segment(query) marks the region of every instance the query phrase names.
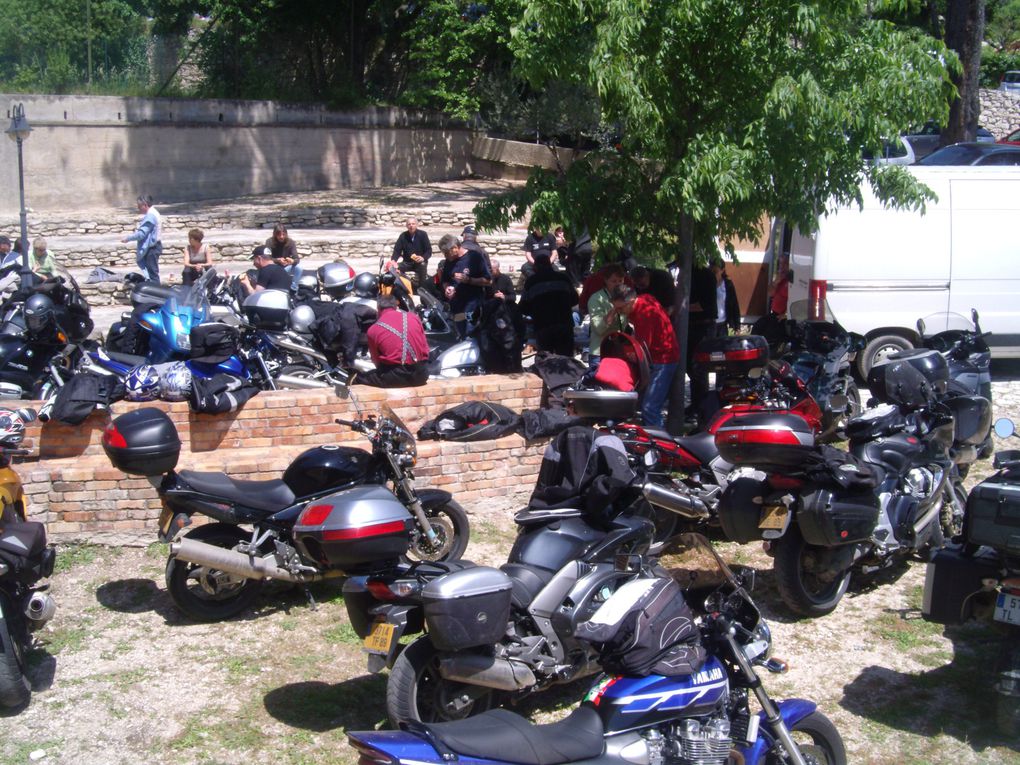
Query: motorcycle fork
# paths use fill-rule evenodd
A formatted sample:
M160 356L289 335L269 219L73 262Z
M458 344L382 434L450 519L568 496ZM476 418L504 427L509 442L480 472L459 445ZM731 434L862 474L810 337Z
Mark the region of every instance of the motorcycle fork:
M430 545L435 545L438 539L438 535L432 527L429 521L422 504L414 489L410 476L401 468L396 459L392 454L387 453L387 459L391 467L392 474L396 477L395 482L400 489L407 506Z

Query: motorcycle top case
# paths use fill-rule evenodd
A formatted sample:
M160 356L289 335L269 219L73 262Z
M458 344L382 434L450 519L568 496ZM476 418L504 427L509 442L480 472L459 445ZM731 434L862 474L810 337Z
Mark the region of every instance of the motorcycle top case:
M991 404L985 397L974 395L965 395L945 399L944 404L953 412L954 420L954 444L958 446L964 445L973 446L981 445L989 435L992 421L992 409Z
M873 366L868 375L867 385L874 397L881 402L912 408L926 406L935 398L945 392L949 379L948 363L940 353L926 349L912 349L893 353L881 362Z
M259 329L272 330L285 330L288 326L290 307L290 298L287 292L280 290L262 290L254 293L245 299L242 307L245 315L249 322Z
M472 647L493 645L504 636L509 619L513 584L509 576L500 570L489 567L476 567L454 572L428 582L422 592L425 618L432 644L440 651L456 651Z
M1020 554L1020 483L1004 483L1000 477L993 476L973 488L968 499L965 518L965 532L968 542L979 545L986 545L994 549L1012 554Z
M176 467L181 449L181 442L173 422L164 411L151 407L146 407L116 417L105 430L102 439L103 448L114 467L128 474L150 477L168 473Z
M602 420L611 420L620 421L630 419L637 413L639 394L634 391L602 390L568 390L562 395L568 412L574 416Z
M697 346L694 357L695 364L708 371L726 377L760 376L769 362L769 347L766 338L758 335L733 335L705 339Z
M805 457L815 449L815 435L809 424L799 415L781 412L760 412L734 416L715 432L716 445L722 458L733 465L759 467L766 470L770 468L790 469L800 467Z
M390 491L380 486L357 486L324 497L305 508L294 525L293 536L296 544L302 554L326 567L338 568L347 572L372 571L389 566L409 549L413 520L408 511Z

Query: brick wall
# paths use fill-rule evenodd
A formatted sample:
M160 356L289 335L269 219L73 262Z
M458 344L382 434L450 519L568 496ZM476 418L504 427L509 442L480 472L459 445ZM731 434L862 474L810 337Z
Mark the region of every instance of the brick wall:
M33 454L15 467L24 481L31 519L45 522L51 539L58 541L86 541L116 544L153 542L160 503L155 489L146 478L129 477L112 467L103 452L100 439L110 415L97 412L78 428L54 423L31 425L24 444ZM340 441L367 448L367 439L333 423L336 417L351 419L358 413L353 402L336 398L331 391L282 391L259 393L238 412L224 415L194 415L185 403L115 404L114 416L144 406L157 406L171 415L183 443L178 469L223 470L242 480L278 478L291 460L307 447ZM417 484L447 489L471 513L504 511L508 504L524 504L534 483L545 442L527 443L522 437L513 436L493 441L462 443L426 441L418 443ZM431 383L423 388L384 391L357 385L354 390L358 404L366 414L376 413L385 401L414 432L438 413L466 400L494 400L518 411L538 407L541 385L537 377L527 375L489 376Z

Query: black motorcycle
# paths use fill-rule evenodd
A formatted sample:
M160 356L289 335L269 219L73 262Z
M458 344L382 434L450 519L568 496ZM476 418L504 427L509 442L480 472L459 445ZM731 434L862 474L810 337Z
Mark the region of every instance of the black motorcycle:
M181 444L172 421L159 409L145 408L117 417L103 435L103 445L114 466L130 474L148 476L156 485L164 506L159 521L159 539L172 543L166 569L167 588L175 604L193 619L223 620L247 608L259 593L264 578L303 584L352 573L351 560L336 561L330 557L331 543L358 540L361 556L354 567L393 566L401 555L420 560L458 560L469 539L468 515L446 490L414 488L412 470L418 457L414 437L386 404L380 416L337 422L369 437L372 451L332 444L311 448L297 457L280 478L264 481L238 480L220 472L175 471ZM331 533L325 540L298 539L299 528L318 527L331 510L354 513L349 526ZM372 539L378 537L403 539L403 549L391 555L389 543L374 553ZM187 530L193 515L205 515L213 521ZM373 508L390 513L380 521Z

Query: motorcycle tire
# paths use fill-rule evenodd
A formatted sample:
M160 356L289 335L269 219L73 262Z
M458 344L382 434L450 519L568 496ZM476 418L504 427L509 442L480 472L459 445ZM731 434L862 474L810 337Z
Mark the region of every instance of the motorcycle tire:
M646 501L641 500L635 511L635 515L646 518L652 521L655 527L653 539L647 554L656 557L662 555L668 547L674 536L678 533L679 517L676 513L652 505Z
M315 371L311 366L303 364L289 364L282 367L279 372L279 375L288 375L301 378L311 378L315 376Z
M496 691L443 679L439 673L439 652L426 634L411 642L401 653L391 669L386 690L386 706L391 726L398 730L401 722L414 721L430 723L463 719L483 712L495 706Z
M165 576L169 595L176 606L189 617L197 621L209 622L226 620L240 613L252 605L262 588L263 580L253 579L243 579L227 573L170 557L167 562ZM232 550L239 542L248 540L248 535L239 529L227 526L198 527L190 536L208 544Z
M798 528L793 527L774 544L774 569L781 598L790 610L801 616L814 617L827 615L834 610L847 590L852 571L848 569L829 580L810 574L810 564L813 556L826 550L806 543Z
M815 711L790 727L790 732L806 761L815 765L847 765L847 758L845 747L838 731L830 720L822 712ZM788 758L776 752L770 752L767 759L768 765L784 765L789 762Z
M8 621L0 620L0 689L0 706L10 709L16 709L24 706L29 702L31 695L31 686L27 676L24 654L24 647L9 628ZM9 601L3 600L3 606L5 610L9 607Z
M424 509L432 529L439 535L437 545L432 545L416 526L412 532L411 544L407 556L410 560L423 561L453 561L461 558L468 544L470 533L470 526L466 511L456 501L451 501Z
M1020 632L1013 627L1009 636L1000 651L996 666L996 722L999 733L1013 737L1020 726L1020 695L1016 695L1015 684L1020 676Z

